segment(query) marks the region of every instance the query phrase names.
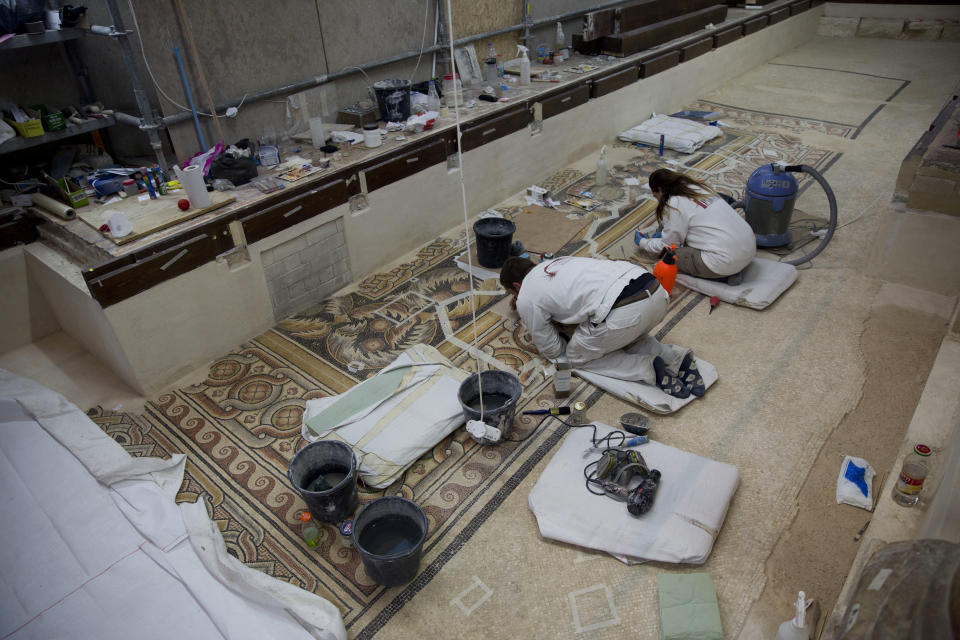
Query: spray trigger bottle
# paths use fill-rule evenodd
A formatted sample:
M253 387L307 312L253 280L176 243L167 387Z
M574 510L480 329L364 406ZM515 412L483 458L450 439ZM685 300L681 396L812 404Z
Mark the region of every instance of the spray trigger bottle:
M812 612L813 616L808 625L806 618L806 612L808 604L804 592L800 590L796 604L796 612L794 618L781 624L778 630L775 640L808 640L813 637L817 625L818 609L815 607ZM811 604L815 604L814 600Z
M528 55L528 48L522 45L518 45L517 48L518 52L518 56L520 59L520 85L530 85L530 61Z
M675 250L677 245L669 245L662 250L661 255L661 259L654 267L653 274L668 293L670 294L674 285L677 274L676 257Z
M595 179L596 186L604 186L607 181L607 166L605 156L605 145L603 145L601 149L599 158L597 164Z

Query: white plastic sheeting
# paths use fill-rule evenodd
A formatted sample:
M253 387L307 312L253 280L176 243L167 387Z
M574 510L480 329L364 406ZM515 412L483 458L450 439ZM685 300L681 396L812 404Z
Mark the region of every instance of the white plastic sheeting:
M662 476L652 509L641 517L630 516L626 504L605 496L593 495L586 489L583 471L586 464L599 457L598 453L584 454L592 445L593 430L589 427L573 428L550 461L529 495L528 503L536 518L542 535L546 538L607 552L626 562L640 560L702 564L709 556L739 482L739 474L735 466L711 460L655 441L649 442L638 449L651 469L660 469ZM597 423L597 437L601 438L614 428Z
M418 344L409 348L376 375L339 395L307 401L301 433L310 442L334 438L352 447L358 460L358 472L366 485L376 488L387 487L424 453L466 422L458 397L460 384L469 374L457 368L434 348L428 345ZM382 384L385 379L392 381L386 387Z
M186 457L133 458L77 408L60 395L36 383L0 370L0 494L5 508L0 525L0 637L7 639L96 638L100 640L139 638L261 639L266 638L341 640L347 639L340 612L329 601L247 567L227 553L222 537L202 503L176 505L174 499L181 484Z
M707 125L683 118L675 118L665 115L654 114L651 118L638 125L619 134L617 138L623 141L645 144L658 148L662 135L664 139L664 147L684 153L692 153L698 149L706 142L723 134L719 127Z

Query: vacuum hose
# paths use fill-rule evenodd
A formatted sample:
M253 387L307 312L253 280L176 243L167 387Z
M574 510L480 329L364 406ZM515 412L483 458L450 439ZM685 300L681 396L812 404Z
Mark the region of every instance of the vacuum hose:
M812 178L818 182L823 189L827 197L830 210L830 215L825 234L822 240L812 253L803 256L795 260L787 261L787 264L796 265L812 260L816 256L825 248L830 241L835 231L838 213L837 204L834 192L821 173L807 165L803 164L786 166L784 171L793 172L801 172L809 174Z

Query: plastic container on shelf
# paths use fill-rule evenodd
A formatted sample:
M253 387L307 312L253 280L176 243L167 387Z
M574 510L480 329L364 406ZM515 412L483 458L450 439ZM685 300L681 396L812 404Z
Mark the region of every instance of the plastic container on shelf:
M442 89L447 105L452 107L454 104L454 96L458 104L462 104L463 100L462 83L459 74L448 73L443 78Z
M378 124L374 123L368 123L363 126L364 146L368 148L374 148L379 147L382 143L382 138Z

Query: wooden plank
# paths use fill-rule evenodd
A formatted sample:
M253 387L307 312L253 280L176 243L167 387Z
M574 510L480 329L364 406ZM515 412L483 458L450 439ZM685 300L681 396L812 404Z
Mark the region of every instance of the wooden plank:
M204 208L191 208L182 212L177 205L179 200L186 197L184 192L162 196L149 200L143 205L133 196L108 205L80 208L76 216L98 231L101 226L107 223L114 213L123 213L133 226L133 233L120 238L115 238L107 231L101 232L104 236L119 245L125 244L155 232L178 224L223 207L235 201L234 197L225 192L210 192L211 204Z
M768 23L768 15L761 15L748 20L743 25L743 31L744 35L750 35L766 27Z
M799 0L798 2L793 2L789 7L791 17L807 10L811 8L811 0Z
M594 40L601 37L615 33L615 9L607 9L587 13L583 17L583 21L582 38L587 41Z
M617 19L618 33L623 33L669 19L698 11L718 4L717 0L647 0L647 1L629 5L617 9Z
M599 55L601 39L591 40L585 40L581 34L573 34L572 39L572 48L577 52L584 55Z
M723 21L728 9L726 5L711 5L713 6L689 14L673 18L648 26L622 33L617 36L609 36L601 39L601 49L603 53L616 56L625 56L640 52L669 41L696 32L711 23L715 24Z
M786 19L790 16L790 7L784 7L772 11L768 14L769 20L769 25L776 24Z
M680 61L685 62L691 60L712 50L713 48L713 39L710 35L702 39L682 47L680 49L681 56Z
M668 69L676 66L680 63L681 53L678 49L657 56L641 62L640 67L640 78L647 78Z
M725 45L740 39L743 35L743 30L742 25L735 25L733 27L716 32L713 36L713 40L714 48L718 48Z
M341 177L295 195L287 199L267 207L262 207L251 213L240 217L247 243L253 243L303 221L318 215L347 201L346 181Z
M466 152L526 127L530 120L530 115L525 104L521 104L516 107L503 112L499 112L463 127L461 137L461 151Z
M639 78L637 66L631 63L627 68L618 70L603 77L596 79L591 82L591 95L595 98L603 96L630 84L634 82Z
M545 119L558 115L568 110L586 103L590 97L590 88L586 81L571 88L565 88L557 93L545 96L537 101L542 104L542 118Z

